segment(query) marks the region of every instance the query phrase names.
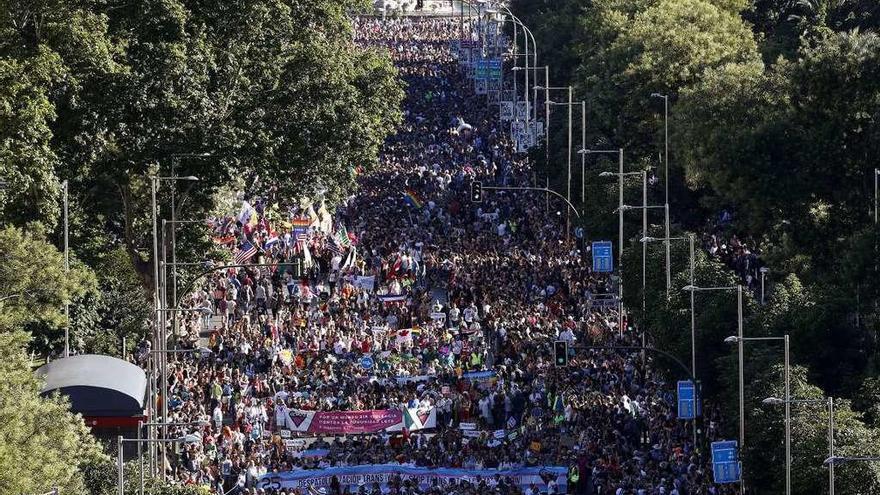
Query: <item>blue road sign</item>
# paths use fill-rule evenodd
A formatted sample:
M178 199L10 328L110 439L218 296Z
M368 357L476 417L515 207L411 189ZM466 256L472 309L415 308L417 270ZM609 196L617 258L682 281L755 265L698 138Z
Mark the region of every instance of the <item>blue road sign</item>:
M677 386L677 414L679 419L686 420L691 420L701 415L701 402L693 382L689 380L684 381L678 381Z
M607 273L613 271L613 260L612 243L609 241L597 241L592 243L593 271L596 272L603 272Z
M360 363L363 369L370 369L374 366L374 361L372 357L368 356L365 356L361 358Z
M714 483L735 483L740 481L740 464L738 458L738 445L737 441L720 441L711 443L711 448Z

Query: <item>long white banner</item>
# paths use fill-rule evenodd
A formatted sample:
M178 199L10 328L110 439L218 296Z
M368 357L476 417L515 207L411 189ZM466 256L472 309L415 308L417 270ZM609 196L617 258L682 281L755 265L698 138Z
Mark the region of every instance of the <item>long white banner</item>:
M311 486L316 488L329 487L332 478L336 476L342 486L354 487L361 483L369 486L376 482L384 486L392 476L399 475L402 479L416 480L421 488L431 487L435 482L442 486L454 485L464 481L475 483L478 477L485 479L492 478L497 474L510 480L524 490L533 483L545 490L551 479L557 483L558 493L567 493L567 468L558 466L534 467L506 469L473 469L439 468L435 469L388 464L379 464L329 468L313 470L302 470L268 474L263 476L258 483L258 487L265 489L297 488L302 489Z

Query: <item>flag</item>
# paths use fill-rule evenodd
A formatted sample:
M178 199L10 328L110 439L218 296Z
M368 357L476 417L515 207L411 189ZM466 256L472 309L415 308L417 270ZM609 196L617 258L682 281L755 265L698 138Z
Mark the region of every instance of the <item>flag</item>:
M229 236L223 236L213 237L213 241L218 244L222 245L231 244L235 242L236 237L231 235Z
M406 300L406 295L382 295L377 297L385 304L403 304Z
M252 217L251 216L257 214L253 208L247 201L243 201L238 217L238 221L243 225L249 224Z
M294 244L293 249L295 253L303 252L307 241L307 235L303 233L295 235L295 240Z
M356 248L352 245L346 259L344 263L340 268L344 270L353 267L356 261Z
M294 217L291 223L294 234L304 234L308 229L311 222L308 218L304 217Z
M273 246L279 242L279 238L276 233L273 232L264 243L264 250L268 250Z
M405 189L404 197L405 201L417 209L421 209L424 204L418 195L414 190L410 188Z
M303 266L306 268L310 268L313 266L313 262L312 258L307 242L302 242L301 245L303 252Z
M244 264L248 262L258 251L256 247L248 241L246 241L239 246L239 250L235 255L234 260L235 264Z
M340 225L335 235L335 240L339 246L343 248L347 248L351 245L351 241L348 235L347 229L344 225Z
M331 239L330 241L325 244L325 246L327 249L335 254L340 255L342 254L342 251L338 245Z

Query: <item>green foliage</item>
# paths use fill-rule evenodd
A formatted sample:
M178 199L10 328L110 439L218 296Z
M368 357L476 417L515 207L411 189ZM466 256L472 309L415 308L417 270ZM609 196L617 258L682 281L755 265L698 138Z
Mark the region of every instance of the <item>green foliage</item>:
M746 393L751 403L747 413L747 444L749 452L751 484L761 489L757 493L778 493L784 491L784 406L760 404L764 397L784 397L783 367L779 363L778 352L775 361L768 359L763 363L767 368L747 378ZM828 419L827 400L820 389L807 383L807 370L795 365L791 372L791 398L814 400L818 403L797 403L791 405L792 464L792 494L828 493L828 471L821 465L828 456ZM848 401L835 400L835 455L863 455L867 452L874 452L876 443L880 439L876 430L869 429L863 422L860 414L853 411ZM870 464L852 463L836 469L835 489L841 493L872 493L880 489L880 470Z
M85 464L82 468L83 474L88 495L116 495L118 491L118 465L116 460L105 456ZM144 492L159 495L207 495L211 493L208 488L194 485L175 485L150 476L147 471L144 481ZM139 493L140 487L140 474L138 461L136 459L125 463L123 467L124 473L125 493Z
M56 395L45 398L39 396L40 385L32 371L30 362L25 351L28 338L24 331L0 332L0 485L5 493L43 493L56 486L60 488L62 493L85 493L85 486L80 467L91 462L97 462L103 455L80 417L69 412L67 401Z
M606 131L612 130L616 141L624 145L630 153L640 157L663 124L657 117L658 104L649 97L651 93L675 94L679 89L697 81L706 69L730 63L743 63L756 60L756 44L747 26L735 15L704 0L660 0L630 16L625 11L611 10L596 14L614 34L608 45L598 48L590 48L579 69L582 91L590 95L594 103L600 128Z
M170 190L176 189L180 212L190 218L203 218L211 209L215 191L236 179L259 191L270 189L281 198L297 198L323 187L331 201L345 196L355 184L350 170L357 165L367 168L375 164L379 146L400 120L401 87L387 54L354 48L348 15L368 6L362 0L280 1L239 2L155 0L117 6L93 1L72 3L53 0L41 2L7 2L0 5L0 178L10 185L0 193L0 219L18 224L37 219L54 226L59 216L59 178L68 178L71 184L73 240L81 257L95 267L107 243L123 245L146 290L151 289L150 175L197 175L199 183L159 183L160 217L169 218ZM208 249L203 230L188 225L179 229L196 234L178 247L183 258L200 258ZM211 154L206 157L178 157L182 154Z
M26 230L8 226L0 230L0 252L4 253L4 262L0 266L0 333L18 330L29 324L43 324L57 328L64 324L64 303L84 293L94 285L94 278L88 270L72 265L69 273L65 273L63 254L43 239L43 229L37 224L30 224Z

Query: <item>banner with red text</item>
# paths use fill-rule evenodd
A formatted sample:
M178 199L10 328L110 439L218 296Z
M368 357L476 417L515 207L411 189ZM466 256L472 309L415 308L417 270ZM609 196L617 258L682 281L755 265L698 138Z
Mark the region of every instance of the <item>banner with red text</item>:
M277 420L279 428L302 433L331 434L347 434L401 431L405 428L411 431L436 427L436 411L434 407L422 409L402 409L341 411L315 411L284 408L283 414L279 414Z

